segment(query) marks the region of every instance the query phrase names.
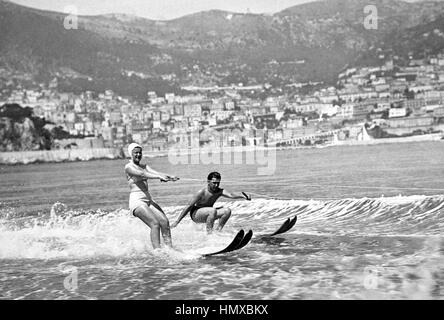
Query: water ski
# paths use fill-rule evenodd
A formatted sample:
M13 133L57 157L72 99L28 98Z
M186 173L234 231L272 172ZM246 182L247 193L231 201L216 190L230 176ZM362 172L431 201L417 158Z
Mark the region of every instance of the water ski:
M204 257L222 254L238 250L242 248L247 245L250 241L253 235L252 230L249 230L246 234L242 228L236 235L232 241L228 246L221 250L213 253L203 254ZM297 220L297 215L291 219L289 218L273 233L260 236L261 239L264 239L272 237L276 235L284 233L292 229L295 224Z
M264 238L271 237L275 235L284 233L290 230L295 224L297 220L297 216L296 216L291 219L289 217L276 231L270 234L263 235L260 237Z
M232 241L228 246L221 250L216 252L205 254L203 255L204 257L216 255L230 252L238 250L242 248L247 245L250 241L253 235L253 234L252 230L250 230L245 234L244 230L241 229L236 235Z

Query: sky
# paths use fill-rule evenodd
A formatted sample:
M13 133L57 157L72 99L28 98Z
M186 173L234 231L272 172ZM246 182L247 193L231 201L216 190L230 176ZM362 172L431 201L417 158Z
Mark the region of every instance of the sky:
M110 13L125 13L156 20L167 20L176 18L193 13L215 9L241 13L274 13L295 5L315 1L313 0L9 0L12 2L29 7L52 11L65 12L73 12L69 9L71 5L76 8L79 15L92 15Z

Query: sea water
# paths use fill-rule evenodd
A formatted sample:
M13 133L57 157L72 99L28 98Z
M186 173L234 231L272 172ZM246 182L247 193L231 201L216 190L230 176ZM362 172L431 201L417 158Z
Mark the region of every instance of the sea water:
M172 232L174 249L152 250L148 227L128 213L128 187L123 168L127 160L104 160L87 162L0 166L0 299L328 299L444 299L443 221L444 199L444 142L435 142L284 150L276 152L276 171L269 175L257 175L257 164L225 164L173 165L166 158L144 158L154 169L182 177L178 182L161 183L157 180L150 180L150 192L173 222L195 192L204 187L207 174L214 169L222 174L221 187L235 193L243 191L252 195L252 201L222 199L216 204L231 207L232 215L222 232L207 235L204 226L193 224L188 215ZM200 254L224 248L240 228L255 232L251 243L241 250L221 256L203 258ZM298 222L288 233L264 239L259 236L275 231L286 219L298 215Z

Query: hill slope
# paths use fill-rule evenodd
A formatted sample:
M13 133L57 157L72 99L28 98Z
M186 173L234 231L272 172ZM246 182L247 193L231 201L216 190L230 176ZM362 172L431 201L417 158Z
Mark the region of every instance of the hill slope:
M443 46L432 41L440 39L438 34L432 32L443 23L440 15L444 13L444 2L409 3L396 0L328 0L309 3L292 7L272 15L250 14L240 14L217 10L203 12L168 21L156 21L119 14L79 17L79 29L67 31L63 26L64 14L37 10L24 7L5 1L0 1L0 28L5 31L0 34L0 66L49 77L57 75L63 78L62 85L75 90L89 89L101 91L110 88L121 94L144 96L148 90L167 91L177 91L180 84L227 84L235 82L254 83L262 82L285 83L300 81L334 81L338 73L347 65L360 63L363 56L368 61L369 55L377 56L374 49L383 46L384 50L404 52L407 47L415 52L415 47L426 45L436 51ZM366 30L363 25L366 14L363 9L368 5L375 5L378 11L378 30ZM411 37L431 28L430 42Z

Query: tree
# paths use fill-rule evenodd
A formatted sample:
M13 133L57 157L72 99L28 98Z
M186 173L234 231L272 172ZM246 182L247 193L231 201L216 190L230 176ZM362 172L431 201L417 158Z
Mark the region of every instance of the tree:
M65 131L61 126L56 126L58 127L54 127L51 131L52 136L53 134L54 139L58 139L58 140L62 139L66 139L71 137L70 136L69 132Z
M32 108L28 107L24 107L24 108L17 104L4 104L0 109L0 117L8 118L14 123L22 123L27 119L32 122L34 127L35 133L29 133L35 136L34 139L38 142L40 150L49 150L53 144L53 137L51 133L44 127L48 122L44 118L34 117ZM22 141L21 137L14 135L9 138L11 144L21 145Z
M10 118L15 121L20 121L24 119L25 118L30 118L33 116L33 112L32 108L28 107L23 108L19 105L14 103L15 104L5 104L1 107L0 108L0 117L6 117Z

